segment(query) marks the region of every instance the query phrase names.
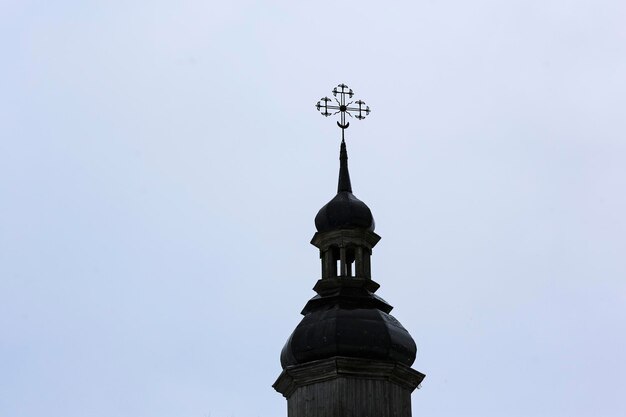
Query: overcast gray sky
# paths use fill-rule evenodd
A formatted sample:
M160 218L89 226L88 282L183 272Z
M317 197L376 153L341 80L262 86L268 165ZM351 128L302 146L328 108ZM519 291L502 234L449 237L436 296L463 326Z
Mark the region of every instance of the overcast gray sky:
M286 415L286 401L270 387L280 373L279 354L319 276L319 255L310 243L316 211L335 195L340 129L317 113L313 105L341 81L374 109L367 120L352 123L347 136L354 193L371 207L382 239L373 254L373 278L382 285L378 293L395 307L393 313L415 337L420 351L414 367L428 376L412 397L415 416L626 416L626 117L626 2L557 0L372 2L216 1L48 1L4 0L0 2L0 411L2 417L269 417Z

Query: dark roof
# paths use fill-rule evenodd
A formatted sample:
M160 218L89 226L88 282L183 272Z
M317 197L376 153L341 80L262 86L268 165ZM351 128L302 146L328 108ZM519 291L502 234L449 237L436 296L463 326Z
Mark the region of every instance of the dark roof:
M409 366L414 362L417 349L416 344L406 329L389 313L391 306L364 288L358 289L353 288L350 293L346 292L331 297L317 296L310 301L304 311L304 317L287 341L281 353L281 364L283 368L289 366L337 356L350 357L399 362Z

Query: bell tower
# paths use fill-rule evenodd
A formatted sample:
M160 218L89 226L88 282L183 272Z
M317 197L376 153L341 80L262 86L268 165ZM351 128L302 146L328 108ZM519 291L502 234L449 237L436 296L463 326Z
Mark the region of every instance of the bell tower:
M411 417L411 394L426 376L411 368L416 356L417 348L410 334L390 313L393 307L375 294L380 286L371 277L371 260L372 250L381 238L374 232L375 224L370 208L352 193L344 131L349 125L346 116L362 119L371 111L361 100L355 101L358 107L346 102L354 93L341 83L333 92L337 106L326 96L316 106L326 116L331 116L330 110L340 114L342 134L338 188L336 196L320 209L315 219L316 232L311 243L318 248L321 261L321 277L312 289L317 293L305 306L301 313L304 317L290 336L282 350L280 359L283 370L273 387L288 400L288 417Z

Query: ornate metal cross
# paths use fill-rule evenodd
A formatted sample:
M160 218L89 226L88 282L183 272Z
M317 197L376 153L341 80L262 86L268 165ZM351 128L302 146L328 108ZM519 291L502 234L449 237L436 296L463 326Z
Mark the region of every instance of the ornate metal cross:
M369 107L361 100L351 101L346 104L346 96L350 99L354 96L353 91L346 84L340 84L332 90L334 100L337 104L336 106L331 99L327 97L324 97L317 102L316 107L321 114L326 117L340 113L340 120L336 123L342 130L342 141L344 138L344 131L349 127L350 123L346 121L346 114L352 118L353 117L360 120L364 119L371 111ZM349 107L353 104L359 105L357 107ZM353 116L350 112L359 112Z

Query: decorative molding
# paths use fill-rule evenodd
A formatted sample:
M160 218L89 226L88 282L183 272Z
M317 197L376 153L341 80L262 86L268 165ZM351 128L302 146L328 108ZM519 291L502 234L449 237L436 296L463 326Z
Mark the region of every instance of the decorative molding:
M376 361L345 357L336 357L328 359L315 361L300 365L288 366L281 374L272 386L285 397L289 398L297 388L338 378L351 378L385 380L390 381L412 392L424 379L425 375L401 363Z
M371 250L378 242L381 238L379 235L371 231L360 229L341 229L327 232L316 232L311 241L311 244L317 247L321 250L325 250L332 245L338 245L339 247L343 247L351 245L364 246Z

